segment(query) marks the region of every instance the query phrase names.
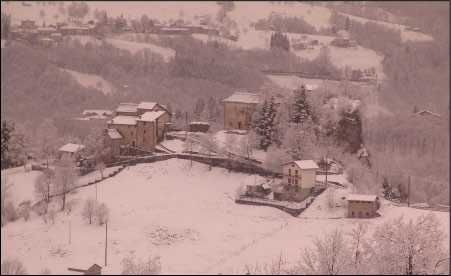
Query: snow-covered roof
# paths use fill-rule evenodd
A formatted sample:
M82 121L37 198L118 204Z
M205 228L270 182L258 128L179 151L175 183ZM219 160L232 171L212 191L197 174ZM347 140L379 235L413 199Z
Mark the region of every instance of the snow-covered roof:
M316 163L312 160L296 160L298 161L294 161L296 165L300 167L302 169L319 169L319 168Z
M318 85L305 85L305 87L307 91L311 91L315 90L320 86Z
M150 122L154 121L164 114L165 113L167 113L164 111L147 111L149 112L145 112L141 117L137 119L137 121L141 121Z
M69 152L73 153L78 151L84 148L84 146L79 144L68 143L60 148L59 147L59 151L68 152Z
M107 133L108 135L112 140L117 139L122 139L124 138L117 129L107 129Z
M53 41L53 39L47 38L44 38L40 39L40 41Z
M90 114L105 115L112 115L113 113L113 111L111 110L85 110L83 111L83 115L85 115L85 116Z
M209 123L207 122L191 122L190 125L192 124L195 125L209 125Z
M116 112L137 112L137 107L138 109L139 104L131 103L120 103L117 109L116 108Z
M346 198L347 201L375 201L377 197L376 195L369 195L353 194L349 194Z
M282 164L283 165L294 163L300 168L303 169L319 169L319 168L316 163L312 160L296 160L298 161L293 161Z
M51 36L62 36L62 34L60 33L52 33Z
M156 102L141 102L138 106L137 108L140 109L146 109L150 110L154 108L157 104Z
M225 102L229 102L248 103L262 103L262 100L258 94L247 93L241 92L236 92L229 97L221 101Z
M430 111L426 110L423 110L416 113L414 113L410 116L419 115L423 115L427 114L432 115L437 117L441 117L441 115L439 115Z
M137 117L133 116L126 116L120 115L115 117L114 118L107 122L107 124L128 125L136 125L137 123Z

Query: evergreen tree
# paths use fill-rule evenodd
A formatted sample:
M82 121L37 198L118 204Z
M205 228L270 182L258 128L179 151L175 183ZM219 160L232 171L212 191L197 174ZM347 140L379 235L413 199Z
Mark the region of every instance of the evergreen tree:
M338 143L345 143L347 146L347 151L351 153L357 153L363 143L362 132L362 124L360 118L359 112L357 109L351 112L345 112L342 117L338 123L338 126L336 130L336 135Z
M271 48L276 47L282 48L283 49L287 51L289 50L289 41L286 35L284 35L280 32L276 32L271 35L270 44Z
M208 117L209 120L212 121L216 121L216 110L217 106L216 102L213 97L209 97L207 105Z
M307 122L312 120L312 114L310 105L307 100L305 85L302 85L300 91L299 89L294 91L294 101L292 109L291 121L295 123L302 123Z
M417 105L414 105L414 108L412 113L414 114L419 112Z
M10 167L11 165L11 161L7 153L8 151L11 138L11 134L14 129L13 125L9 124L8 124L6 120L3 120L1 124L1 169L5 169Z
M256 121L254 122L253 127L258 135L260 136L260 147L265 150L274 142L275 132L274 123L276 115L277 109L273 98L269 101L265 101L262 108L259 113Z
M382 192L384 196L385 199L390 199L390 189L389 185L388 180L385 176L382 184L383 192Z
M197 119L201 118L202 116L203 110L204 112L205 103L204 99L201 97L199 97L196 104L195 110L195 114Z

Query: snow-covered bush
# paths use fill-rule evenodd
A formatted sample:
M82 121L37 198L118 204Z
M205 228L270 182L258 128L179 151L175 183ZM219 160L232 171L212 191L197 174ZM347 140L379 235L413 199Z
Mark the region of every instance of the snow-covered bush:
M147 261L143 261L140 259L136 260L133 252L122 261L123 268L122 271L122 275L159 275L161 272L161 267L160 256L153 256L149 257Z
M1 275L24 275L28 274L28 273L25 267L20 261L16 260L4 260L1 265Z
M105 203L101 203L96 206L95 211L94 213L99 222L99 225L101 225L108 219L109 215L109 210L106 204Z

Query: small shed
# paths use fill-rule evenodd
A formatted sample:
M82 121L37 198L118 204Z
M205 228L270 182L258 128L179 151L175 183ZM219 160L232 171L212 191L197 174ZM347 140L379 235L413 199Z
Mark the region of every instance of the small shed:
M204 132L204 133L208 131L209 129L209 123L207 122L191 122L189 125L189 131L192 132Z
M98 266L100 265L94 264L87 270L86 271L84 275L101 275L101 271L102 267Z
M377 204L377 197L378 196L374 195L349 194L346 198L348 205L348 211L347 218L371 218L376 216Z

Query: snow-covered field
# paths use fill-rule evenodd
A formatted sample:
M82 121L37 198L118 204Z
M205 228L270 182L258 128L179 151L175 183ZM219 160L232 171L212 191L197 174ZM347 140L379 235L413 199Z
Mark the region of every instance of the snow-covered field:
M33 192L34 188L34 184L37 177L43 173L39 171L26 171L23 166L14 168L1 171L1 178L6 179L8 184L12 184L12 185L9 191L10 193L11 199L14 204L20 204L21 202L30 200L33 204L36 201Z
M76 81L80 84L85 87L90 87L95 88L102 91L105 95L113 93L115 90L114 86L109 82L107 81L102 77L98 75L94 74L88 74L66 69L60 69L72 75Z
M103 269L104 274L117 274L121 272L121 260L133 250L138 257L145 258L151 254L162 255L162 273L212 274L221 273L242 273L245 265L270 260L282 252L292 264L299 256L299 248L312 245L311 239L335 229L348 230L362 220L354 219L322 219L332 212L333 216L344 213L342 206L330 212L325 204L326 191L320 195L309 209L298 219L274 208L234 204L235 189L240 186L254 183L256 176L230 172L224 169L214 168L210 171L206 165L193 162L193 168L188 160L171 160L149 164L141 164L125 169L116 176L98 183L98 201L107 203L112 213L108 227L108 266ZM80 203L70 214L58 212L54 226L50 221L46 224L34 212L28 222L21 220L6 225L1 232L1 258L19 258L26 266L30 273L38 273L47 267L54 273L71 274L66 267L86 268L95 263L104 266L104 252L105 228L98 226L96 220L92 226L80 214L84 199L95 196L94 186L77 189L77 193L69 195L69 199L76 199ZM383 217L367 220L374 227L386 219L403 215L407 220L429 212L421 210L392 206L384 204L381 209ZM435 212L449 235L449 213ZM69 221L71 225L71 244L69 244ZM257 182L262 182L263 178L257 177Z
M165 61L168 61L175 56L175 51L172 49L162 47L150 44L145 43L141 43L130 41L112 38L105 38L106 42L113 44L115 46L123 49L128 50L133 54L141 50L147 49L151 51L152 52L157 53L162 55Z
M433 39L433 37L419 32L415 32L407 30L406 29L407 26L405 25L398 24L381 21L373 20L356 16L343 13L342 14L348 17L352 20L354 20L363 23L370 22L379 24L393 29L398 30L401 32L401 37L404 42L408 40L415 41L428 41Z

